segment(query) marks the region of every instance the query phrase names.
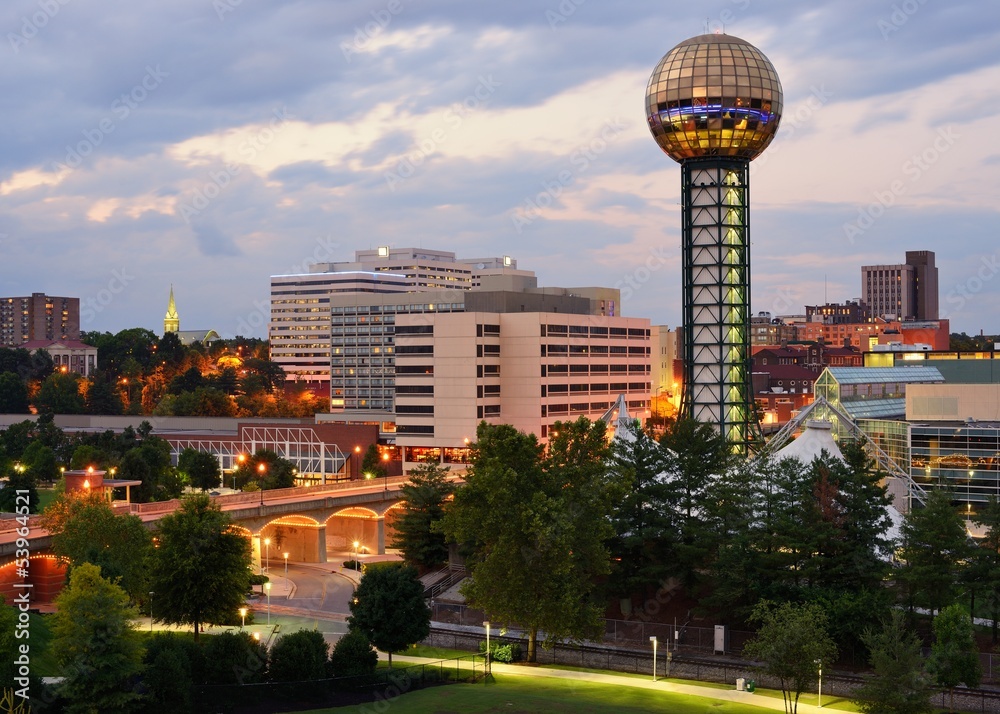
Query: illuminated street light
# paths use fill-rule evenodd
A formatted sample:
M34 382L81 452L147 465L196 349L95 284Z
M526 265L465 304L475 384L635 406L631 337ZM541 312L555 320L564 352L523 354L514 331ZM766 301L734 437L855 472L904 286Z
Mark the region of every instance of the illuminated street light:
M242 606L239 610L242 619L241 626L241 632L245 626L245 619L247 612L247 608Z
M285 572L284 576L286 581L286 588L288 583L288 561L289 553L284 551L283 555L285 566Z
M656 636L651 636L649 639L652 644L653 650L653 681L656 682L656 668L657 646L658 642Z

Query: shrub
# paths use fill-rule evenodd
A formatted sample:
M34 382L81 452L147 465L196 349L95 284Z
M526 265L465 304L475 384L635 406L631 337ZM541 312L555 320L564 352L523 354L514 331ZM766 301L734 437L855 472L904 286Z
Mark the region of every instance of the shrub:
M316 630L301 630L280 637L271 648L269 663L270 679L274 681L298 681L322 679L327 676L327 661L329 646L322 634Z
M490 642L491 660L496 662L509 663L520 661L521 657L521 651L520 644L516 643L509 643L503 644ZM486 645L485 641L480 641L479 646L480 653L485 653L486 649Z
M207 684L244 684L263 682L267 671L267 651L263 644L254 640L247 632L225 632L219 635L207 638L204 650L205 663L204 676Z
M359 630L353 629L339 639L333 648L330 658L330 668L333 676L338 677L354 676L370 674L375 671L378 661L378 655L365 634Z

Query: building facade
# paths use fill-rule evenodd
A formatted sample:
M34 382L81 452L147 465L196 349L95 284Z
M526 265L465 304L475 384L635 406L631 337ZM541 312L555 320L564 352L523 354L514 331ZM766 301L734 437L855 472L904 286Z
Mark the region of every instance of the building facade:
M479 288L483 279L493 276L533 278L533 272L518 270L516 261L508 256L489 258L459 259L452 252L413 248L392 248L383 246L374 250L356 251L354 261L314 264L308 273L272 276L269 334L272 360L282 366L289 380L307 383L318 394L345 401L335 407L344 407L352 400L344 394L336 395L331 388L331 299L341 308L349 303L360 307L370 302L374 305L394 305L393 301L380 301L375 295L445 291L462 292ZM371 401L386 402L382 395L375 395L365 404L357 403L353 408L371 408ZM415 299L414 303L441 303L440 299Z
M649 320L564 312L493 312L471 311L399 315L396 322L395 342L396 443L402 448L404 464L428 460L459 464L467 458L467 445L475 439L478 422L504 423L547 440L555 421L573 421L582 415L596 420L609 410L620 394L624 393L630 413L648 417L652 355Z
M80 332L80 298L47 296L43 293L34 293L28 297L0 297L0 347L16 347L30 341L49 340L78 340Z
M885 319L902 321L915 320L921 321L938 319L938 274L935 262L935 254L931 251L906 251L904 264L862 266L862 286L863 300L869 307L873 316Z
M97 367L98 349L77 340L70 340L33 340L19 346L32 352L44 350L50 355L56 369L65 372L72 372L88 378Z

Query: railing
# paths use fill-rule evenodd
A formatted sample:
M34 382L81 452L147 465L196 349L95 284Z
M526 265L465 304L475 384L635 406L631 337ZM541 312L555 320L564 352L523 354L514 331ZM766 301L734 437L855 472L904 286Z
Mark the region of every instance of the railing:
M433 598L437 597L468 576L468 574L464 567L460 566L449 566L447 575L424 590L424 598Z
M193 697L197 711L209 712L232 711L251 706L257 711L284 711L339 706L369 702L391 702L403 694L429 686L457 683L470 683L481 681L487 672L484 655L471 654L461 657L429 663L392 668L381 668L369 675L294 682L273 682L221 685L203 685L193 687ZM253 676L249 669L246 674Z

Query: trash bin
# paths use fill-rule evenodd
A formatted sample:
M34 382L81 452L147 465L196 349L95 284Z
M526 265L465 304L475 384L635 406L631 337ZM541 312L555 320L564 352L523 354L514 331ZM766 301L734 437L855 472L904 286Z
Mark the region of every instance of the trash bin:
M745 678L736 678L736 687L737 691L746 691L746 682Z
M747 681L746 686L746 691L750 692L751 693L755 692L755 680L751 679Z

